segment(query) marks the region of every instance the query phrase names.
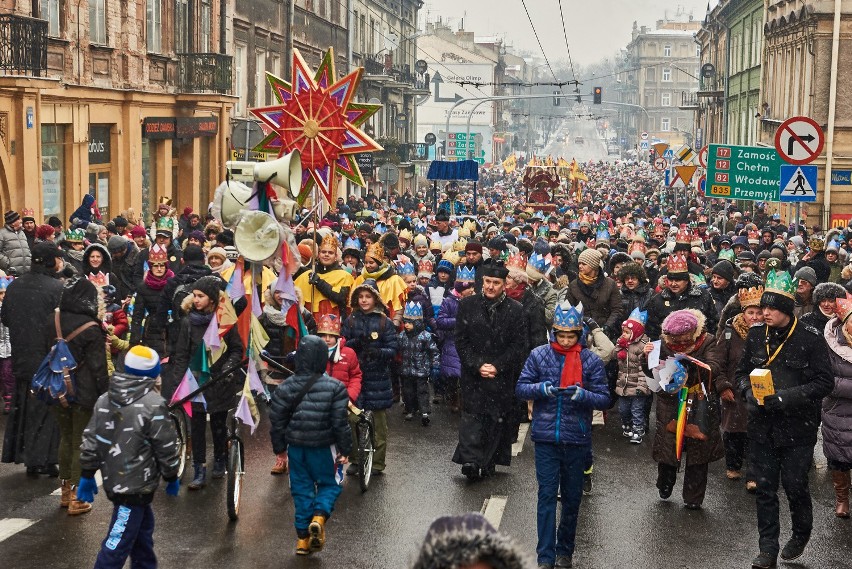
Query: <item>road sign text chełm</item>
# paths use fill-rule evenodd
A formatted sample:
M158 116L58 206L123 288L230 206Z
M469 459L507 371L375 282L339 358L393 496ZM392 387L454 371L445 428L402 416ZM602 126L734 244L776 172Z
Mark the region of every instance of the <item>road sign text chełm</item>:
M780 192L779 169L783 163L777 152L773 148L761 147L710 144L707 159L707 177L705 195L709 197L732 199L766 201L778 201Z

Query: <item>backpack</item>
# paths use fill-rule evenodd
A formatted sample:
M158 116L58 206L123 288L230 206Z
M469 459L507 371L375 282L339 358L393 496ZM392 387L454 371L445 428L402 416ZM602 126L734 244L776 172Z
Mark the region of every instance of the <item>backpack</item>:
M192 293L194 281L191 283L180 284L175 290L172 296L173 314L176 320L178 320L181 313L181 306L184 299Z
M46 404L51 405L58 403L65 409L76 400L76 378L74 374L77 364L68 346L69 342L86 329L98 325L98 322L92 321L86 323L73 330L66 339L62 337L60 322L60 312L56 309L55 318L56 341L47 355L43 360L33 377L31 383L31 390L33 394Z

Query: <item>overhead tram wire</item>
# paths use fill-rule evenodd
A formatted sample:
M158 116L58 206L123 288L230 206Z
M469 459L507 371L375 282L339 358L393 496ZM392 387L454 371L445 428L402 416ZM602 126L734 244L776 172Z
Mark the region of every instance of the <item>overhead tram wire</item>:
M530 13L526 5L525 0L521 0L522 4L527 16L533 32L541 51L547 65L553 77L554 81L559 82L548 59L536 29L531 17Z
M558 0L558 2L562 24L564 37L567 51L568 55L568 59L573 81L574 81L575 85L579 86L574 68L570 49L567 35L567 31L565 22L562 4L562 0Z

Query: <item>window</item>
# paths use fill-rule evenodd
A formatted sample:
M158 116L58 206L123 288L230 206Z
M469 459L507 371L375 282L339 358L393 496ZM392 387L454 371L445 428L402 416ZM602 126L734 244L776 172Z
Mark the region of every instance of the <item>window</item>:
M671 75L671 69L665 67L662 71L662 81L665 82L669 82L672 80Z
M267 83L265 79L266 55L264 51L258 51L256 54L256 68L255 89L256 95L255 104L258 106L262 106L266 104L266 85Z
M666 57L671 57L672 53L672 46L667 44L663 46L663 56Z
M652 67L650 67L646 69L646 82L655 82L656 80L656 68Z
M234 55L234 75L235 87L234 92L239 98L236 107L236 115L243 115L245 111L247 102L247 77L246 73L247 59L247 49L245 44L239 42L235 42Z
M701 46L700 44L696 44L695 51L695 55L696 57L700 57L701 55Z
M40 6L39 4L41 18L47 20L48 24L48 35L52 37L58 37L60 34L60 25L59 0L40 0Z
M331 22L348 28L348 23L341 20L341 2L338 0L331 0L330 17Z
M211 0L201 0L200 9L200 24L199 37L200 41L199 50L203 53L210 53L212 45L212 11Z
M368 52L371 56L375 54L376 50L374 49L375 47L376 22L374 18L370 18L370 24L369 39L367 47Z
M89 0L89 16L90 38L92 43L102 45L106 45L107 41L105 14L105 0Z
M146 29L146 42L148 52L157 53L162 53L162 0L147 0Z
M175 49L176 53L190 53L190 30L189 7L189 0L175 0Z
M280 65L280 61L281 59L279 55L275 54L270 56L270 61L269 70L278 77L282 77L282 71Z
M665 92L661 94L661 106L671 106L671 93L667 92Z
M661 131L665 132L669 132L670 130L670 118L666 117L662 118L661 119Z
M746 68L750 67L752 63L752 52L751 35L751 31L749 27L745 27L744 31L743 50L743 67Z
M359 48L359 52L364 55L366 47L366 16L363 14L361 14L360 19L358 26L358 33L360 41Z
M645 106L651 107L655 105L655 92L653 91L649 91L645 93Z

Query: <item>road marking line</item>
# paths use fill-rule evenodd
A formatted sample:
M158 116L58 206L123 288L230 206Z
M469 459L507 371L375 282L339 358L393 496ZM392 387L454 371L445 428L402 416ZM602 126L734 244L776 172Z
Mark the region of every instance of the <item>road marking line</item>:
M481 512L488 522L497 529L499 529L502 517L504 513L508 497L508 496L493 495L485 500Z
M2 542L10 537L23 530L39 522L39 520L26 519L22 518L5 518L0 521L0 542Z
M521 423L519 427L518 441L512 445L512 456L518 456L522 452L525 441L530 425L530 423Z
M103 486L103 482L102 475L99 469L95 474L95 480L99 488ZM53 496L61 496L61 487L54 490L50 495Z

